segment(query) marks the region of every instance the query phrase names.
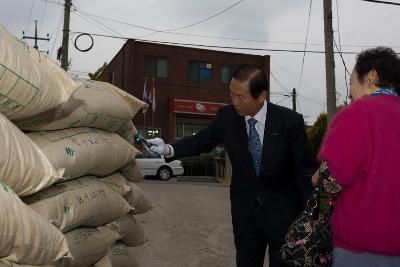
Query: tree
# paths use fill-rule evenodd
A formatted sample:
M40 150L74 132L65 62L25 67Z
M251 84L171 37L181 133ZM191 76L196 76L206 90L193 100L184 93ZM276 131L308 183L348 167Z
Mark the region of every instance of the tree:
M107 78L101 77L100 76L104 70L105 70L108 65L107 62L103 62L105 63L100 67L93 73L88 73L88 77L89 76L91 80L96 80L105 82Z
M313 156L316 157L318 153L320 148L326 131L327 125L327 114L324 112L319 115L314 125L307 130L307 136Z

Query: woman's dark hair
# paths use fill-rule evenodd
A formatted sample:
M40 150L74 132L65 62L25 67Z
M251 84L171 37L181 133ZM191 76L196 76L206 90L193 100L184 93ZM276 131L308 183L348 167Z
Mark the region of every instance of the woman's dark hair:
M369 71L374 70L378 73L379 81L375 85L379 87L387 88L391 89L395 89L398 94L400 94L400 59L396 53L390 48L386 47L378 47L362 51L357 57L356 64L354 68L358 75L358 80L361 82L368 73Z
M232 74L232 78L241 82L248 82L250 92L253 98L257 99L263 91L269 92L269 83L263 70L261 67L257 65L244 64L237 67Z

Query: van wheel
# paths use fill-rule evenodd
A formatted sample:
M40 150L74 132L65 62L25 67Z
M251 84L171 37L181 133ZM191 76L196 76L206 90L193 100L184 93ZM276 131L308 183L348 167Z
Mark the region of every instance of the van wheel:
M158 178L163 181L168 181L172 176L172 171L169 167L165 166L163 166L158 169L157 174Z

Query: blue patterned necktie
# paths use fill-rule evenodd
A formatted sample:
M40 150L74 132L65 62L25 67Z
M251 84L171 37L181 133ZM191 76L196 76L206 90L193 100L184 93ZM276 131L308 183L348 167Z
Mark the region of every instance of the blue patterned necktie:
M261 162L261 158L262 148L260 139L258 134L255 128L255 124L258 122L254 118L250 118L247 122L249 126L248 143L248 149L252 156L253 164L253 165L258 178L259 175Z

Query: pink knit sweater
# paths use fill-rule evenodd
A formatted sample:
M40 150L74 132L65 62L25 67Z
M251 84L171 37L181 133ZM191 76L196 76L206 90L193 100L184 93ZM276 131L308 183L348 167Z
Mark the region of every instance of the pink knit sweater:
M330 171L333 176L344 188L335 204L335 210L332 218L333 246L357 252L366 252L389 255L400 255L400 97L388 95L379 95L377 96L368 96L356 101L337 114L324 140L319 156L321 160L326 160Z

